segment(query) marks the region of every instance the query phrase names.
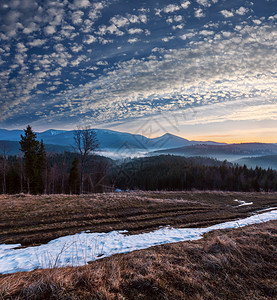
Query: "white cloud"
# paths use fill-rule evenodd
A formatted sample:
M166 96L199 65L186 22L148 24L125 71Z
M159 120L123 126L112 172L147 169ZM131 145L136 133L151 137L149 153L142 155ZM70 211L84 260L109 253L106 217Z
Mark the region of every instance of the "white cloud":
M104 2L97 2L93 4L94 9L97 10L101 10L105 7Z
M205 17L205 14L201 8L200 8L196 10L195 11L195 16L196 18L200 18Z
M104 66L108 65L108 62L106 61L99 61L95 64L99 66Z
M74 60L72 62L71 60L71 65L74 66L74 67L79 65L80 63L81 62L86 59L86 56L82 55L78 57Z
M80 11L77 11L73 12L73 13L71 17L73 24L78 24L82 23L82 17L84 14L84 12L83 12L79 10Z
M240 15L245 15L249 10L249 9L244 7L240 7L240 8L236 10L236 13Z
M89 44L93 43L97 41L97 38L96 37L92 35L88 35L84 41L84 43Z
M206 36L212 35L215 33L212 31L207 30L203 30L199 32L200 34Z
M122 16L117 15L117 16L112 17L110 20L110 22L116 26L117 27L123 27L129 24L129 20L126 18Z
M185 24L178 24L180 25L175 25L171 28L173 28L173 30L179 29L183 29L184 25Z
M163 38L162 39L163 42L167 42L175 38L175 36L172 36Z
M90 19L94 22L102 15L102 10L110 4L108 3L112 3L111 2L105 1L101 1L103 2L96 2L92 4L92 9L90 10L88 15Z
M50 26L46 26L44 29L44 33L47 35L51 35L56 32L56 30L55 26L49 25Z
M130 28L128 31L128 33L132 35L133 34L139 34L143 32L144 31L140 28Z
M145 29L145 36L150 36L151 34L151 32L147 29Z
M102 37L99 37L98 39L100 44L104 44L103 45L110 43L113 43L113 40L111 39L106 39Z
M63 12L60 14L55 15L54 19L52 19L54 20L50 22L50 25L58 26L61 25L63 18Z
M114 34L118 36L120 36L124 35L124 32L121 31L113 24L109 26L103 25L102 25L98 28L98 32L95 32L99 35L103 35L101 36L108 34L106 33Z
M34 47L39 47L45 44L46 42L46 40L36 39L28 43L29 46Z
M197 3L205 7L207 7L211 6L211 4L209 0L196 0Z
M156 8L154 9L155 11L155 15L159 16L160 18L161 16L161 12L164 10Z
M174 21L177 22L181 22L183 18L181 15L175 15L174 17Z
M24 64L24 59L26 58L26 54L18 53L17 53L14 58L15 63L23 66Z
M76 53L81 51L83 48L83 47L84 46L80 45L77 44L73 46L72 45L71 50Z
M140 23L140 20L138 16L136 15L128 15L128 20L129 18L130 23Z
M70 31L76 30L74 29L76 28L68 24L63 26L62 25L62 29Z
M165 7L164 7L163 11L166 13L170 13L180 10L180 7L178 5L174 4L170 4L168 5Z
M224 38L230 38L232 34L231 32L223 31L221 33Z
M91 5L89 1L87 0L74 0L74 3L77 8L85 8L90 6Z
M274 15L269 17L268 20L273 20L271 21L277 20L277 14Z
M55 69L55 70L50 72L49 75L53 76L57 76L61 75L61 68L59 68Z
M181 4L181 5L183 9L187 9L191 3L190 1L186 1L182 3Z
M65 53L66 51L66 49L63 44L56 44L54 47L55 50L60 53Z
M142 23L146 24L148 20L147 17L148 16L144 14L140 14L142 15L139 15L139 18Z
M129 23L135 24L136 23L142 23L146 24L148 20L146 14L135 15L127 14L126 17L122 17L120 18L124 18L123 21L124 26L127 25L129 25ZM119 15L118 18L120 17ZM126 19L128 20L125 20Z
M63 19L63 17L65 13L63 9L58 8L54 6L50 6L52 7L48 8L45 14L45 22L50 24L51 25L57 26L60 25ZM38 20L39 24L40 23L44 22L42 20Z
M17 52L23 53L27 51L28 50L23 43L19 42L21 43L17 43L16 47L17 45ZM0 48L0 52L1 54L1 50Z
M255 25L259 25L263 23L259 20L257 19L253 20L252 20Z
M133 43L138 42L138 39L136 38L131 38L133 39L128 39L128 43L132 44Z
M93 21L89 19L85 19L83 23L83 27L81 29L82 32L87 33L91 32L92 31Z
M225 18L229 18L234 16L233 12L226 10L222 10L221 13Z
M27 24L29 25L23 29L23 33L25 34L29 34L37 30L37 24L33 22L29 23L31 24Z
M179 37L184 40L185 40L195 36L196 34L197 33L190 32L185 34L184 34Z
M34 74L36 76L34 77L41 78L47 77L47 74L44 72L40 71Z

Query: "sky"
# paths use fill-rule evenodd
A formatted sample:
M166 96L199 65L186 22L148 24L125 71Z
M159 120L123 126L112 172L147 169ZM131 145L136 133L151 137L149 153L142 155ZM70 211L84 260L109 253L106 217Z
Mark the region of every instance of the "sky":
M142 134L152 138L168 132L190 139L229 142L244 142L248 141L277 142L277 0L244 1L240 0L184 0L180 1L108 0L99 1L85 0L0 0L0 128L21 129L30 124L37 131L51 129L73 129L77 126L88 126Z

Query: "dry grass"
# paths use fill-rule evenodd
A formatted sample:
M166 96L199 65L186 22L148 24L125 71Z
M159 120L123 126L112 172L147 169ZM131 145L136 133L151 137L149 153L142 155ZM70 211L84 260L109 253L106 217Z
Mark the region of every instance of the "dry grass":
M155 229L162 225L171 225L181 227L202 227L249 216L251 212L272 206L277 206L277 193L251 193L219 192L196 192L136 192L87 195L82 196L56 195L33 196L29 195L0 195L0 243L20 243L25 246L45 243L55 238L88 230L92 232L107 232L113 230L128 230L131 234ZM238 203L234 202L234 198L248 202L252 201L254 205L238 207Z
M277 299L277 220L267 223L234 230L217 231L209 233L202 240L163 245L123 255L117 255L94 262L87 266L74 268L66 268L47 270L36 270L29 273L17 273L10 275L0 276L0 299L7 299L189 299L252 299Z

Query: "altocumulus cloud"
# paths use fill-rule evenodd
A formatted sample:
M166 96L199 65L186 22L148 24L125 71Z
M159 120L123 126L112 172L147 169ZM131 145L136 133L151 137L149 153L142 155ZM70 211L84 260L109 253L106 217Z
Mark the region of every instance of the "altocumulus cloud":
M254 3L240 0L232 1L232 7L225 2L214 0L180 1L164 1L162 6L154 1L143 1L111 0L99 1L79 0L69 1L31 0L27 1L3 0L0 4L0 17L2 21L0 27L0 89L1 93L0 108L1 112L0 127L23 127L27 122L46 128L50 122L53 126L66 127L74 126L81 121L94 126L143 118L154 114L177 111L183 108L223 104L232 101L246 101L250 107L239 114L241 119L248 119L251 112L251 102L256 107L260 107L256 102L261 100L261 107L269 98L273 108L277 95L276 81L277 39L276 13L271 1L259 0ZM266 108L265 119L270 114Z

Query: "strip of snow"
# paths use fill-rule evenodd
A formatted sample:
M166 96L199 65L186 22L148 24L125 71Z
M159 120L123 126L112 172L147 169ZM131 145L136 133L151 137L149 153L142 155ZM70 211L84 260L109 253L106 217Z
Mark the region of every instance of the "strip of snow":
M264 212L268 211L275 210L277 209L277 207L270 207L268 208L256 211L256 213Z
M20 244L11 244L5 245L7 244L1 244L0 247L0 258L4 253L4 252L10 249L17 248L15 247L19 247L22 245Z
M246 202L242 200L238 200L236 199L233 201L240 203L242 203L236 207L238 207L242 206L253 205L253 202Z
M245 203L247 202L243 203L239 205L238 206L238 207L242 206L253 205L253 202L251 202Z
M126 231L114 231L107 233L90 233L82 232L82 233L58 238L49 242L48 244L20 249L12 249L20 245L0 245L0 273L4 274L22 271L30 271L39 268L46 268L68 266L78 266L85 265L90 261L120 253L124 253L147 248L157 245L199 239L206 233L213 230L222 229L236 228L277 219L277 209L273 211L257 214L247 218L223 223L204 228L175 228L165 227L152 232L133 235L125 235Z

